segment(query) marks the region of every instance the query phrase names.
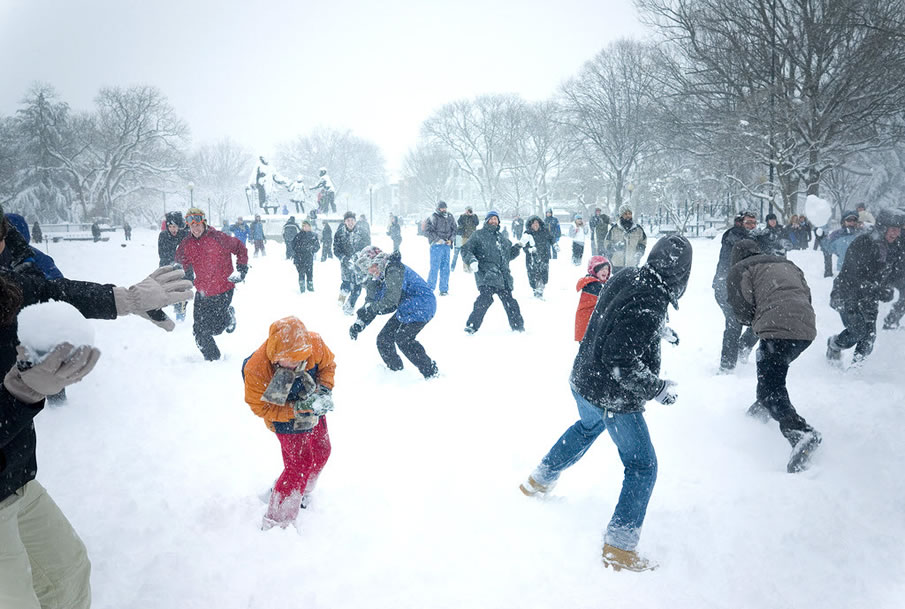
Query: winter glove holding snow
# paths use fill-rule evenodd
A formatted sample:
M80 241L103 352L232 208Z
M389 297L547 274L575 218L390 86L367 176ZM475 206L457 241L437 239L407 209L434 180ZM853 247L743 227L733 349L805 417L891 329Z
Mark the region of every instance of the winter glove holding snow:
M349 335L352 340L356 340L360 332L364 330L366 326L365 323L360 320L355 321L349 329Z
M664 325L661 331L661 338L670 344L677 346L679 343L679 338L676 332L670 327Z
M884 302L890 302L894 297L894 291L892 287L885 286L878 289L878 297L879 301Z
M673 381L669 380L664 380L660 390L654 398L656 400L662 404L667 405L671 405L675 403L678 396L675 388L677 384Z
M227 279L231 282L236 283L243 282L248 272L248 266L243 264L236 264L236 272Z
M319 386L312 405L312 409L315 415L322 416L328 412L333 410L334 406L332 395L332 391L325 387Z
M70 344L65 342L58 345L39 363L30 364L25 348L21 345L17 347L18 363L5 376L4 385L9 393L21 402L28 403L37 403L47 395L54 395L66 387L79 381L93 369L100 355L100 351L93 347L86 345L75 348Z
M553 248L554 252L559 253L560 251L560 247L557 242L553 246Z
M469 270L474 273L478 272L479 267L479 263L477 260L473 260L468 266Z
M116 311L118 316L134 314L149 320L167 331L172 331L176 325L161 311L164 307L189 300L192 296L192 282L186 279L184 271L173 266L165 266L157 269L141 282L128 288L117 286L113 288L113 292ZM154 312L152 317L148 312Z

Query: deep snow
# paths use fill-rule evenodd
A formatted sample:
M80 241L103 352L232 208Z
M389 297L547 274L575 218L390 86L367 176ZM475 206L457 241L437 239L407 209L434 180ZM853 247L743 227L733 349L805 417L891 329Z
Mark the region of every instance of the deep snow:
M237 331L217 338L225 359L207 364L192 341L190 318L169 335L141 318L92 322L102 357L94 373L68 391L70 403L37 416L39 476L84 539L91 558L95 608L506 608L510 607L891 608L905 605L905 496L901 365L905 332L881 332L875 352L859 374L841 374L823 360L826 337L842 328L827 302L831 280L822 278L822 258L813 250L791 253L811 284L820 333L813 346L792 366L789 383L793 404L825 437L812 470L795 476L784 472L790 448L775 424L761 425L743 414L754 398L754 365L742 365L733 376L716 376L723 319L710 290L719 241L694 240L695 257L689 289L669 321L682 338L678 348L664 344L663 376L679 382L679 401L671 407L650 403L646 417L659 458L659 474L638 549L661 564L657 571L640 574L608 571L599 561L602 534L618 496L622 475L616 450L605 434L545 500L526 499L517 487L577 414L566 382L577 345L572 339L577 279L584 273L564 255L554 262L545 302L530 298L522 256L511 263L527 332L512 334L497 301L475 337L462 332L476 292L473 276L455 270L449 293L420 337L441 370L441 378L426 382L410 365L396 374L383 367L373 341L386 318L379 318L353 343L346 332L352 321L337 308L338 266L335 259L315 266L316 293L299 295L293 266L284 259L282 244L268 243L268 257L252 259L248 280L236 289ZM296 529L259 531L265 506L258 498L282 469L278 442L244 403L240 362L264 341L270 322L291 313L322 335L337 357L335 411L328 415L333 451L308 510L301 512ZM156 231L137 229L124 248L119 233L110 242L49 244L49 252L67 277L128 285L143 279L156 265ZM402 248L405 262L426 276L428 244L408 226ZM375 244L390 246L380 227L374 227Z

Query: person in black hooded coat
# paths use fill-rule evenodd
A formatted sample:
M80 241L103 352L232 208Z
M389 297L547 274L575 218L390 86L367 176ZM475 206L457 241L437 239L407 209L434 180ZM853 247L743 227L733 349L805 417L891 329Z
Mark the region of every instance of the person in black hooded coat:
M614 275L603 287L573 365L570 382L580 417L557 441L520 489L528 496L548 493L562 472L579 460L599 435L606 430L617 447L625 468L622 492L606 532L603 558L605 565L639 571L656 567L635 552L647 507L657 476L657 460L643 415L645 402L655 399L664 404L673 404L677 397L673 382L659 378L661 336L664 336L667 308L671 303L675 308L687 285L692 263L692 246L683 236L674 235L658 241L651 250L646 263L639 268L627 267Z

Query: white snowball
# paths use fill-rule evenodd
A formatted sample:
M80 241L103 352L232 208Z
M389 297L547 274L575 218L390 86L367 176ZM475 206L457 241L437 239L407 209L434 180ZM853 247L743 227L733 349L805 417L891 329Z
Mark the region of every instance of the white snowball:
M18 337L21 343L27 350L32 361L38 362L57 345L63 342L68 342L74 346L89 345L94 346L94 330L86 318L73 306L65 302L52 301L26 307L18 314Z
M830 220L832 213L832 207L828 201L813 195L808 195L806 201L806 215L811 224L816 227L825 225Z

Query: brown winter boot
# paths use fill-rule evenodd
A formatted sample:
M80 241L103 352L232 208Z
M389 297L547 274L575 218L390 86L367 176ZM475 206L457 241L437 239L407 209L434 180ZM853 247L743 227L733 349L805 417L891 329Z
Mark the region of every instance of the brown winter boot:
M529 497L539 495L543 496L551 490L553 485L546 485L539 483L530 475L527 480L519 486L522 493Z
M630 571L637 572L652 570L656 569L659 565L650 561L646 558L640 556L634 551L624 550L605 543L602 552L602 557L605 567L611 567L617 572L624 568Z

